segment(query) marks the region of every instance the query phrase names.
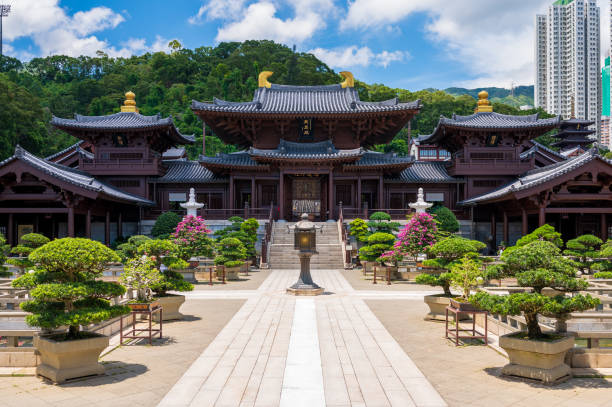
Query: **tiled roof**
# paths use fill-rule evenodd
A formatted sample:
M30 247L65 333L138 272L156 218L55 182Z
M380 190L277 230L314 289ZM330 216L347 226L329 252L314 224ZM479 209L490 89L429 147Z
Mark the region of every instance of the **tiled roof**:
M360 169L364 167L395 167L401 169L406 167L415 160L411 156L403 157L399 157L392 153L384 153L372 151L366 151L357 162L344 165L344 168L348 170L355 169Z
M612 165L612 160L608 160L603 158L593 150L589 150L583 154L567 160L544 167L533 170L527 172L516 180L497 189L491 192L459 202L464 205L471 205L501 197L505 195L531 188L561 176L582 166L593 160L598 159Z
M448 174L447 170L447 166L445 162L435 161L416 161L411 166L400 173L398 177L390 178L389 181L403 182L408 183L459 183L466 182L461 178L453 177Z
M527 150L523 151L520 155L520 159L525 159L529 157L539 151L551 155L555 157L561 161L566 159L566 157L558 152L549 148L544 145L533 140L529 140L528 143L532 146Z
M172 117L162 118L159 114L151 116L145 116L138 113L130 112L120 112L114 114L103 116L91 116L75 115L75 119L66 119L53 116L51 124L59 128L65 129L86 130L141 130L161 128L166 128L170 130L176 142L183 144L190 144L195 141L194 137L181 134L174 124Z
M236 168L263 169L270 168L265 164L260 164L253 160L247 151L239 151L241 152L217 154L217 156L211 157L200 155L199 160L198 161L207 167L214 168L226 167L227 168Z
M183 147L173 147L175 148L170 148L164 152L162 154L162 159L165 160L171 160L173 159L185 157L186 153L186 149Z
M336 149L331 140L318 142L304 143L292 142L281 139L277 149L259 149L253 147L249 149L249 155L256 158L260 157L284 159L313 160L317 160L358 157L362 156L364 152L361 148L344 150Z
M165 174L161 177L152 179L152 182L159 183L203 183L224 182L228 181L226 177L219 177L196 161L174 160L164 161L164 165L167 169Z
M0 167L14 160L19 160L53 177L81 188L103 194L113 198L141 205L154 205L154 202L145 199L122 191L95 178L85 172L48 161L38 157L28 152L18 145L13 156L1 162Z
M272 84L270 88L262 87L256 89L253 100L249 102L230 102L214 98L213 103L192 102L192 110L246 113L292 113L297 114L338 113L350 113L383 112L409 110L416 110L421 108L420 101L402 103L396 98L380 102L366 102L360 101L357 89L350 87L343 88L340 84L317 86L297 86Z
M81 145L85 141L83 140L79 140L79 141L72 145L64 149L44 158L46 160L53 161L55 158L59 157L64 154L70 152L68 151L74 150L73 153L76 152L76 148Z

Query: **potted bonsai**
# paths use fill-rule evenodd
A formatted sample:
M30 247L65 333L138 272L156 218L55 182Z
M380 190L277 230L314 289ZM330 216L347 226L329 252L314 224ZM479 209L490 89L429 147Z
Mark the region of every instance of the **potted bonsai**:
M537 240L516 248L505 259L505 272L516 277L519 285L523 287L532 287L534 292L515 293L503 296L480 292L470 297L470 302L477 306L494 314L507 315L524 315L528 331L504 335L499 338L499 345L508 353L509 363L502 370L502 374L529 378L539 380L546 384L554 383L571 377L570 367L564 363L565 355L574 345L574 337L563 334L565 327L564 322L571 312L582 311L592 308L599 304L599 300L587 295L574 294L571 298L564 295L551 296L543 295L542 291L546 286L562 292L573 292L585 288L589 284L584 280L576 278L577 267L574 262L561 256L560 249L552 242L545 240ZM557 332L549 333L542 332L538 320L538 315L557 318L560 322L557 326Z
M128 288L136 290L137 294L137 298L127 304L133 310L150 310L157 307L158 303L152 296L153 292L151 288L154 284L159 283L162 278L160 271L155 266L155 262L150 258L145 255L128 260L119 281Z
M171 241L167 240L149 240L138 247L138 253L150 256L153 261L156 268L161 271L159 280L151 284L151 289L154 293L157 303L163 307L163 321L169 320L182 319L183 315L180 312L180 308L185 301L185 296L179 294L169 293L169 291L193 291L193 285L183 279L183 275L176 271L186 268L188 265L186 261L178 257L181 250L178 246Z
M100 277L106 264L118 260L117 254L99 242L81 238L64 238L52 241L34 250L29 256L29 260L38 265L35 272L26 274L13 281L13 286L30 289L31 300L20 304L23 310L33 314L26 316L26 321L29 325L43 328L43 334L34 337L34 345L40 355L40 362L36 370L37 375L47 377L58 384L72 378L104 373L104 367L98 363L99 354L109 345L109 337L81 330L82 326L101 322L130 312L128 306L112 305L109 300L125 293L125 288L119 284L94 280Z
M385 260L384 258L380 259L382 254L387 252L393 248L393 244L395 240L395 236L389 233L381 232L376 232L367 237L367 245L362 247L359 251L359 257L363 264L364 270L364 274L369 271L373 271L373 267L376 261L382 266Z
M369 216L369 220L367 224L372 233L384 232L385 233L393 233L398 231L400 226L398 222L391 222L391 216L385 212L379 211L373 213Z
M19 276L20 275L24 274L27 268L33 267L34 265L28 258L29 254L38 247L40 247L49 242L49 239L44 235L36 233L29 233L22 236L20 240L20 244L11 249L10 253L18 256L8 258L7 263L17 267Z
M600 247L604 242L596 236L589 234L583 235L571 240L567 241L566 248L563 253L568 256L574 258L578 261L583 272L590 274L592 266L599 253Z
M416 283L442 287L444 293L424 296L424 301L428 306L430 310L424 319L435 320L445 320L445 308L450 305L450 300L453 296L451 292L451 278L450 271L454 265L458 263L460 259L469 254L475 254L486 247L484 243L474 240L467 239L454 235L445 238L437 242L427 250L428 257L433 257L424 261L423 265L438 272L432 273L426 272L416 277ZM467 317L462 315L463 318Z
M225 271L227 280L238 280L238 273L247 255L247 251L243 244L237 238L227 237L220 240L217 244L217 252L218 254L215 258L214 263L219 267L223 267ZM221 278L222 270L217 269L217 278Z
M4 265L7 259L7 253L10 249L10 245L6 244L6 240L4 236L0 233L0 277L10 277L12 274Z
M126 262L137 255L137 250L139 246L147 241L152 240L148 237L143 235L134 235L129 237L126 243L123 243L117 246L116 252L124 264Z
M450 277L450 283L452 287L461 290L462 295L458 297L450 297L450 306L461 311L473 311L477 309L469 300L471 289L475 288L484 282L482 265L477 259L477 255L473 253L466 255L457 262L451 266Z

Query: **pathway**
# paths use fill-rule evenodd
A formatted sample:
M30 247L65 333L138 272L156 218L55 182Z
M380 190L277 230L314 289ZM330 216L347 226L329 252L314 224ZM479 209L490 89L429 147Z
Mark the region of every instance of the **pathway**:
M297 270L275 270L256 291L234 291L231 296L246 298L245 304L166 395L159 405L163 407L194 406L309 406L443 406L447 404L372 312L362 299L372 293L355 291L340 272L332 270L313 270L313 279L326 289L326 295L311 298L293 297L285 294L285 289L297 279ZM191 298L209 298L224 296L229 292L198 292L188 293ZM421 296L425 293L392 293L396 296Z

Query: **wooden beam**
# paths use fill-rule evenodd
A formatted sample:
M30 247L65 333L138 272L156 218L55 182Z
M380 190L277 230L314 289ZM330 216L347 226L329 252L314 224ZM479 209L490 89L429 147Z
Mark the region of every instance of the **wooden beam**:
M574 201L579 202L589 200L599 200L612 201L612 193L558 193L552 195L551 200L558 201Z
M39 213L39 214L62 213L68 213L68 208L0 208L0 213L5 213L12 214L10 213L21 214L34 214Z
M558 213L562 214L567 213L588 213L590 214L605 213L607 214L612 213L612 207L608 207L596 208L590 207L588 208L546 208L545 211L547 213Z

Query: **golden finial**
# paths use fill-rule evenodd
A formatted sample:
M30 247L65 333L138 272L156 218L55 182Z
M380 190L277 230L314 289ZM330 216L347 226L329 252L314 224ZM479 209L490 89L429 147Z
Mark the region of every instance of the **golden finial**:
M268 80L269 77L273 75L273 71L262 71L259 75L258 82L259 80L259 85L260 89L261 87L270 88L271 84Z
M483 91L479 92L478 95L479 101L478 99L476 110L475 108L475 113L491 112L493 111L493 107L488 99L488 92L483 90Z
M125 99L124 103L121 107L121 112L132 112L139 113L139 111L136 105L135 98L135 94L131 91L129 91L125 93Z
M350 87L354 87L354 78L352 73L348 71L343 71L339 73L345 79L341 84L342 88Z

